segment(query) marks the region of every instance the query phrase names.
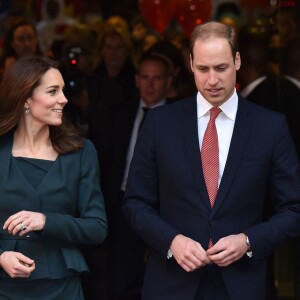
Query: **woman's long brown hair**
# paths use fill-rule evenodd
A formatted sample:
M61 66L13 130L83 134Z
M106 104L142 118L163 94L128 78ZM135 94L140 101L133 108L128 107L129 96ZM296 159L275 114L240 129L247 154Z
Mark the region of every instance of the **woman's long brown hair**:
M18 59L4 74L0 87L0 136L8 132L17 126L21 116L24 112L24 105L27 99L31 97L35 88L40 85L42 76L51 68L58 69L58 63L49 58L40 56L35 56L33 57L23 57ZM81 130L74 127L72 123L63 117L63 123L59 126L49 126L50 137L53 148L60 154L77 151L83 147L84 141Z

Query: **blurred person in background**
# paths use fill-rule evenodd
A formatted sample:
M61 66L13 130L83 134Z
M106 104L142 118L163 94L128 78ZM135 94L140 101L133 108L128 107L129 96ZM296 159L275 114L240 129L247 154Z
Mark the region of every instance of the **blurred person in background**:
M282 112L287 116L287 121L288 121L292 136L293 136L298 154L300 160L300 120L299 116L300 106L300 43L300 37L297 37L286 42L286 43L282 49L280 58L281 70L280 87L279 85L281 103L280 103Z
M243 62L237 74L237 80L240 89L239 91L242 96L248 100L273 110L279 110L279 94L278 77L272 72L269 45L269 40L268 35L261 35L250 33L250 27L246 26L240 30L239 41L238 39L240 53L243 58Z
M168 103L166 97L171 81L170 66L168 61L163 56L152 54L142 56L140 64L135 80L139 93L130 103L123 103L115 110L107 116L110 125L105 130L106 137L101 148L100 157L107 162L106 168L100 167L103 172L101 183L104 197L107 201L106 206L109 226L108 273L109 292L110 300L137 300L141 299L141 290L144 273L146 254L146 247L144 243L132 230L128 225L121 211L121 202L125 190L129 167L133 153L136 140L140 130L142 130L142 125L148 110Z
M149 25L143 16L139 15L134 18L133 19L130 25L130 30L133 43L133 47L135 48L139 47L140 42L144 39L145 36L151 29Z
M158 54L163 56L169 62L170 68L170 72L172 77L172 81L168 92L166 97L167 101L171 102L176 101L185 97L191 96L196 90L195 81L194 83L193 75L187 68L184 62L182 54L180 50L170 41L166 40L162 40L151 47L146 53Z
M106 29L115 28L119 28L126 32L127 32L128 35L130 31L129 26L129 25L126 19L119 15L111 15L106 19L104 24L105 28Z
M53 43L58 40L63 40L66 29L71 26L74 26L77 22L76 20L65 15L65 0L43 0L41 10L42 18L36 25L39 38L39 43L41 50L45 53L51 52L51 47Z
M43 53L40 51L37 31L35 25L30 21L23 19L14 24L11 28L9 28L5 36L4 45L4 53L2 62L1 73L3 73L10 66L19 58L25 56L37 55L41 55Z
M100 78L95 72L95 68L97 56L97 33L87 25L79 23L70 27L66 30L64 42L61 48L62 48L57 59L60 61L60 67L65 83L65 91L69 101L66 112L71 120L74 124L88 124L88 131L87 135L96 145L98 123L100 111L97 105L97 103L101 97L101 82Z
M135 84L135 76L136 70L132 60L132 44L129 32L120 26L109 26L102 34L99 47L100 49L100 63L95 70L95 74L100 78L99 87L101 91L101 94L96 103L99 109L105 113L106 112L117 107L120 103L132 101L137 92Z
M300 36L300 21L296 10L295 7L281 6L279 8L275 10L270 19L273 29L274 33L278 33L279 43L279 47L283 47L287 41L288 41L295 38Z
M228 1L222 2L224 3L219 4L217 8L215 13L214 20L215 20L229 26L233 27L236 33L239 34L239 30L241 25L241 19L242 21L241 15L241 11L240 6L236 3Z
M143 17L139 15L131 21L131 30L130 32L132 40L133 46L133 60L134 64L138 69L138 65L144 53L155 44L163 38L156 32L155 32Z
M281 49L280 56L281 74L279 84L280 100L280 110L286 115L290 130L295 143L299 161L300 159L300 117L299 119L300 104L300 37L296 37L287 41ZM293 256L294 283L295 299L300 299L300 260L298 255ZM298 238L290 245L294 248L292 253L300 253L300 239Z
M272 61L272 70L277 76L281 76L281 50L289 40L293 39L300 36L300 21L298 15L299 13L295 7L284 6L279 4L279 6L271 15L269 19L269 24L271 32L270 42L269 44Z

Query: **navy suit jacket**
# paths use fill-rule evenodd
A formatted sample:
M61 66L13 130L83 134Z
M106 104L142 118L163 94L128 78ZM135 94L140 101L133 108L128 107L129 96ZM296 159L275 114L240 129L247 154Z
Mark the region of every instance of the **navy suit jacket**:
M36 268L27 280L46 278L56 279L69 276L75 272L84 272L89 270L80 249L80 244L101 244L107 235L107 229L105 209L99 183L99 170L96 150L90 141L86 140L83 148L79 151L58 156L51 168L38 187L35 190L25 177L12 157L13 134L10 133L0 138L0 231L0 254L5 251L18 251L35 261ZM2 229L4 223L8 217L22 210L41 212L47 217L44 229L38 232L29 232L27 236L12 235ZM9 281L9 276L1 269L0 279L5 278Z
M196 96L169 105L151 110L147 116L137 142L133 159L131 165L123 207L124 212L129 222L140 236L149 246L151 250L144 283L143 299L155 300L170 299L174 300L193 299L201 279L202 269L187 274L173 259L167 259L167 252L176 234L182 234L196 240L206 249L211 236L214 243L223 237L244 232L249 236L253 253L253 258L244 257L230 266L221 268L222 275L232 300L265 300L267 259L274 249L289 239L298 236L300 232L300 169L293 142L289 133L285 117L279 113L268 110L239 97L237 114L231 143L225 168L214 207L211 209L202 171L197 126Z

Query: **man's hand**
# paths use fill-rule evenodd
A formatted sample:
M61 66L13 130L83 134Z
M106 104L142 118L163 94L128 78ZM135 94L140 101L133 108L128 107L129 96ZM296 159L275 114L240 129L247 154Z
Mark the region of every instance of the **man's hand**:
M234 262L240 259L248 251L248 247L245 241L245 235L242 233L235 235L230 235L226 237L222 238L212 247L206 251L208 257L212 262L221 267L225 267L230 265Z
M190 272L211 263L211 261L208 257L205 251L199 243L183 235L179 234L173 240L171 244L170 250L172 251L173 255L177 262L185 271Z

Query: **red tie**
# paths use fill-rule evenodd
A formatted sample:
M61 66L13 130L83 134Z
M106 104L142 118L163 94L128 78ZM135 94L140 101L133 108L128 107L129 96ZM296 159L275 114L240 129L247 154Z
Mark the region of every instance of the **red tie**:
M218 188L219 164L219 156L218 139L215 121L216 118L222 110L219 108L213 107L210 111L210 119L205 132L203 139L201 153L202 164L203 172L208 193L210 201L211 207L213 207L215 199L217 194Z
M218 189L219 165L219 152L217 131L216 129L215 120L221 111L221 109L216 107L212 107L210 111L210 119L207 126L203 139L201 151L201 156L203 172L206 185L210 201L211 207L213 207L217 193ZM209 248L212 244L211 238L209 242Z

